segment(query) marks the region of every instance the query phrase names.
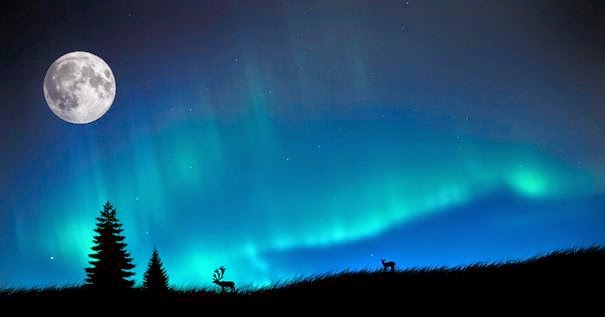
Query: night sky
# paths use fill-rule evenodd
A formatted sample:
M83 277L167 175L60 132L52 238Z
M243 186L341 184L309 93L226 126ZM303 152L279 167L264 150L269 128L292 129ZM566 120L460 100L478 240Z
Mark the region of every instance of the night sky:
M436 266L523 258L557 249L605 244L605 6L599 1L330 1L318 1L1 1L0 31L0 287L61 285L83 282L96 217L105 201L112 201L124 226L128 248L135 260L138 284L154 245L159 251L174 286L210 286L212 270L222 264L227 267L226 277L242 285L259 286L284 279L346 269L380 268L380 257L397 261L399 267ZM96 53L113 69L118 93L111 109L97 121L83 125L70 124L53 115L45 101L42 86L46 71L55 59L73 50Z

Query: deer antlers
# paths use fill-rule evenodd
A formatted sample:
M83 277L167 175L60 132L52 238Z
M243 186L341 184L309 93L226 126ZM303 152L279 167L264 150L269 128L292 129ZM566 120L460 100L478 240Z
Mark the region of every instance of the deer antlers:
M220 268L214 270L213 277L213 281L221 281L224 276L225 270L227 269L223 266L218 267Z

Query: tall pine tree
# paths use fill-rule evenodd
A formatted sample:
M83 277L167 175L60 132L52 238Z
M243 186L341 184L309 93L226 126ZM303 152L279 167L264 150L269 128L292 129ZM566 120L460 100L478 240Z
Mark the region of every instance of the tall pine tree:
M93 239L95 245L91 248L93 253L89 254L91 267L85 269L87 276L86 283L94 288L107 290L131 288L135 281L127 279L135 274L131 270L135 267L132 263L132 259L126 249L125 237L122 234L123 231L122 226L116 216L116 211L109 201L104 204L99 217L95 218L97 222L95 230L96 234Z
M153 252L148 264L147 269L143 277L143 287L148 291L155 294L163 293L168 290L168 276L166 271L161 260L158 252L156 248L154 248Z

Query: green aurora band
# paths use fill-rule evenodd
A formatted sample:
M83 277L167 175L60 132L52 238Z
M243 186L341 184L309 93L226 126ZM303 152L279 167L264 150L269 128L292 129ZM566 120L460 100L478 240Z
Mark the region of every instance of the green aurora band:
M104 201L111 200L117 208L125 229L129 248L136 260L138 280L152 246L167 246L164 259L174 285L197 284L207 286L209 272L218 265L228 265L230 277L253 286L266 285L285 272L274 272L262 255L266 252L305 247L326 247L379 235L384 231L472 200L494 191L507 189L528 198L539 199L590 194L595 185L590 173L556 160L530 147L477 139L470 136L452 137L418 129L407 138L393 137L402 135L400 122L386 122L379 126L346 122L335 132L321 131L321 122L315 122L315 131L332 136L321 143L311 141L290 148L284 135L303 139L302 130L277 124L264 111L258 111L238 126L226 122L192 121L168 123L155 130L134 133L125 145L111 155L104 153L106 145L91 138L79 142L88 142L85 153L73 152L65 157L62 164L69 170L69 182L58 183L36 199L49 203L43 208L54 211L51 216L33 215L27 224L17 228L18 242L22 249L30 246L58 259L70 259L64 263L76 272L86 266L95 216ZM379 134L382 142L371 142Z

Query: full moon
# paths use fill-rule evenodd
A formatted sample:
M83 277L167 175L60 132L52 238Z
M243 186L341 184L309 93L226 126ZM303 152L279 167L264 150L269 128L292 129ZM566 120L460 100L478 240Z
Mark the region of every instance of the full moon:
M114 101L116 90L116 83L113 73L108 64L96 55L86 52L77 51L66 54L54 61L47 71L44 80L43 88L46 101L53 113L65 121L75 124L84 124L92 122L103 116L109 109Z

